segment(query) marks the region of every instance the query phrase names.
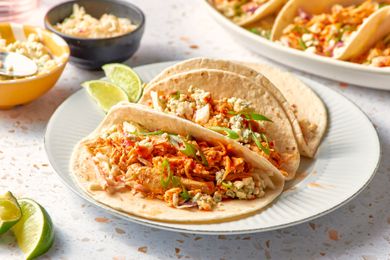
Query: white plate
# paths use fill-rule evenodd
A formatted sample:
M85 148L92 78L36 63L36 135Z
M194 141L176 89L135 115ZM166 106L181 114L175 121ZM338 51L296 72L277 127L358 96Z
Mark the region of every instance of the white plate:
M365 87L390 90L390 68L378 68L341 61L308 53L283 46L261 37L235 24L225 17L210 5L207 0L203 0L203 4L207 10L212 16L235 40L251 50L275 61L303 71L342 82L349 83Z
M48 124L45 136L45 147L50 163L60 177L68 187L81 197L113 214L133 222L168 230L193 233L214 234L232 234L258 232L283 228L307 221L326 214L344 204L350 200L366 187L376 171L380 155L380 145L376 131L368 119L355 105L339 94L313 81L303 78L301 79L315 90L324 101L329 110L329 127L326 135L321 145L316 160L303 160L300 171L305 173L300 175L290 189L286 191L270 206L258 214L236 221L214 224L177 224L157 222L126 214L112 209L93 200L79 188L72 178L69 169L69 162L71 153L74 146L78 141L95 129L105 115L95 104L83 88L67 99L54 113ZM134 69L146 83L163 69L173 63L169 62L142 66Z

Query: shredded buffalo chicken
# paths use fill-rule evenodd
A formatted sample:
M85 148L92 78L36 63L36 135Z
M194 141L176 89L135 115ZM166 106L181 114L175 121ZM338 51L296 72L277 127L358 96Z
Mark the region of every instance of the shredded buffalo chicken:
M226 135L230 138L235 140L269 160L273 165L281 171L283 175L287 176L288 174L282 167L283 163L281 155L276 149L274 140L268 139L264 125L273 122L265 116L255 113L252 107L252 102L235 97L219 99L214 99L211 95L211 93L198 88L190 87L187 93L181 93L177 91L173 91L165 93L151 92L152 99L149 104L154 109L175 115L194 122L210 129Z
M267 174L253 174L253 169L243 158L235 156L230 147L221 143L213 144L200 140L178 136L160 131L148 132L136 130L127 131L129 123L125 122L114 127L87 145L89 151L98 170L98 182L93 184L90 188L104 190L110 193L120 192L129 190L142 196L166 201L168 205L176 208L197 207L201 210L211 210L223 200L234 199L253 199L264 196L264 188L274 188Z

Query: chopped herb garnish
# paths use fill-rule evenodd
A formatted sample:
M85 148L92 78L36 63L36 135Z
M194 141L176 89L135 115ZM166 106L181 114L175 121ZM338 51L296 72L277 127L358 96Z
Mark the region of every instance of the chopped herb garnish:
M201 162L203 165L208 166L208 162L203 152L199 149L199 151L198 149L201 158Z
M252 138L254 141L257 147L261 150L266 154L269 155L270 153L268 142L268 140L264 134L262 132L260 135L261 138L266 140L263 140L267 143L267 147L264 146L261 142L256 135L256 134L253 130L251 126L251 124L249 124L249 128L251 133Z
M222 184L221 182L222 186L228 189L230 189L234 186L230 183L222 182Z
M250 28L249 31L255 34L260 35L261 34L259 30L256 28Z
M225 127L214 126L207 128L216 132L225 132L228 138L233 139L238 139L239 137L239 135L234 131L230 129Z
M300 46L303 50L307 49L307 47L305 43L302 39L303 38L298 38L298 42Z
M179 99L181 94L180 91L176 91L175 93L171 94L171 97L175 99Z
M173 187L177 187L180 186L181 182L180 177L174 176L173 176L168 159L164 159L161 165L161 177L160 182L164 189L165 189L170 185L168 184L172 184ZM164 172L167 172L168 175L166 179L164 179Z
M298 32L300 34L308 33L311 32L307 29L303 27L296 25L293 29L292 31Z
M266 142L266 145L268 149L270 147L269 144L267 136L263 133L260 133L260 138L261 136L262 141Z
M251 134L254 141L258 148L264 152L265 154L269 155L270 153L270 151L268 147L263 146L263 145L256 135L252 130L251 133Z
M249 28L248 31L249 31L264 38L269 39L270 39L271 32L270 30L259 28L261 29L255 28Z
M148 132L137 132L134 134L139 135L147 136L154 135L160 135L164 133L164 131L160 130L156 130L158 131Z
M191 199L191 198L188 192L184 186L182 186L183 191L180 193L180 196L186 201L190 199Z
M172 173L170 167L170 165L168 159L164 159L161 165L161 177L160 182L164 189L166 189L171 181L172 177ZM168 175L166 179L164 179L164 172L166 171Z
M184 149L179 150L184 154L190 157L195 158L196 156L196 154L197 150L195 146L189 143L185 142L184 143L184 147L185 145Z
M237 115L242 115L246 117L244 118L251 119L257 121L264 121L273 122L272 120L267 117L263 115L254 113L246 112L242 112L228 111L228 114Z
M193 144L186 142L178 136L173 134L169 134L169 139L172 145L174 146L181 152L185 155L195 159L197 161L202 163L203 165L208 166L208 162L202 151L193 145ZM188 135L187 139L191 139L193 137L189 136ZM199 152L199 156L198 157L197 152Z
M386 6L390 5L389 3L379 3L378 9L382 8Z
M254 113L250 113L248 114L250 118L251 119L257 121L265 121L272 122L272 120L263 115Z
M206 158L201 150L196 148L193 144L185 142L183 142L185 147L179 151L188 156L193 158L199 162L201 162L203 165L208 166L208 162ZM199 156L198 157L197 152L199 152Z

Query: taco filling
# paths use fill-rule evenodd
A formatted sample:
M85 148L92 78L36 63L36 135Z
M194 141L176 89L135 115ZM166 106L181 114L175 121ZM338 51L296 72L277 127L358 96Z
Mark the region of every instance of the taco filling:
M247 26L245 26L249 31L262 37L268 39L270 39L272 28L274 24L277 14L277 13L268 16L258 21Z
M182 93L175 91L171 93L160 93L153 91L151 93L151 100L149 104L155 109L166 113L170 113L185 119L190 120L209 129L223 134L265 157L286 176L289 174L281 168L282 161L281 156L275 149L275 142L266 137L264 125L273 121L263 115L254 113L249 101L234 97L217 100L212 98L211 93L191 86L188 90L188 94Z
M383 6L379 3L368 0L359 5L353 5L345 7L337 4L332 7L330 13L325 13L316 15L312 15L306 12L302 9L298 9L298 16L294 18L293 23L287 26L283 31L280 41L281 44L289 47L308 52L330 57L335 56L338 52L342 50L346 43L364 21L368 17L377 10Z
M351 59L352 62L378 67L390 67L390 35L388 35L378 42L371 48L367 51L361 55L355 58Z
M271 0L211 0L212 3L218 11L231 20L236 23L239 23L247 19L254 14L257 10L259 8L266 3Z
M235 155L229 146L220 143L216 144L172 134L158 130L151 132L125 121L125 122L113 126L88 144L87 148L97 169L97 181L90 185L89 189L95 191L99 190L111 193L130 191L137 196L165 201L169 206L177 208L196 208L200 210L210 211L217 207L220 202L234 199L249 200L263 197L266 189L275 189L273 182L267 174L256 171L242 158Z

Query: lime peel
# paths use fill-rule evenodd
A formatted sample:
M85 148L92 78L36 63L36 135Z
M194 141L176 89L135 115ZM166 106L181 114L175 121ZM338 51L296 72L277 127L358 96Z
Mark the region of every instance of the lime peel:
M44 208L34 201L30 199L20 199L18 201L23 215L19 222L11 229L15 235L18 245L25 255L26 259L32 259L41 255L45 253L49 250L52 245L54 241L54 229L52 221L50 217Z
M128 96L129 101L134 103L138 101L142 95L143 85L141 80L135 71L129 67L123 64L117 63L113 63L111 64L107 64L102 67L107 77L110 81L124 90Z
M113 106L120 102L124 101L128 101L128 97L125 91L119 87L112 83L107 81L101 80L93 80L82 83L82 86L86 88L88 92L95 100L102 109L106 112Z
M16 199L11 192L8 191L3 195L0 196L0 234L2 234L6 232L19 221L22 216L22 213L19 205Z

